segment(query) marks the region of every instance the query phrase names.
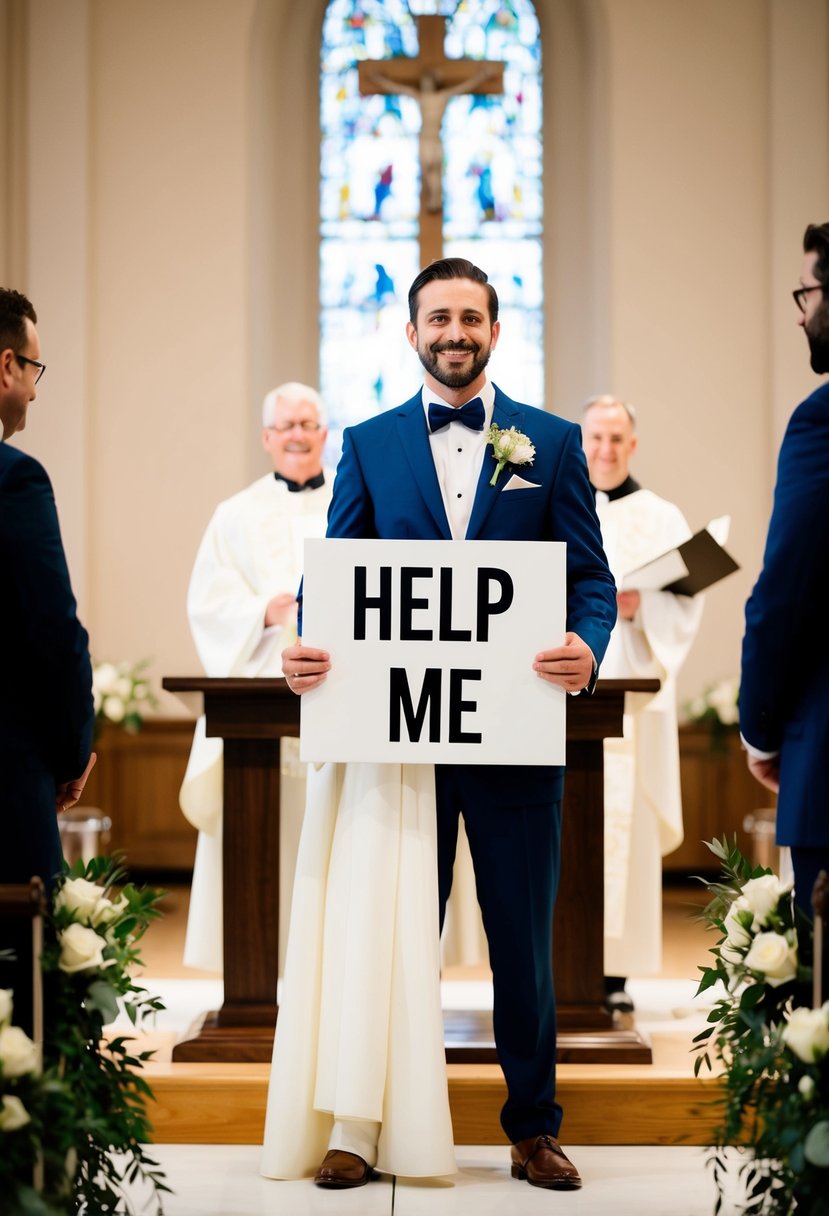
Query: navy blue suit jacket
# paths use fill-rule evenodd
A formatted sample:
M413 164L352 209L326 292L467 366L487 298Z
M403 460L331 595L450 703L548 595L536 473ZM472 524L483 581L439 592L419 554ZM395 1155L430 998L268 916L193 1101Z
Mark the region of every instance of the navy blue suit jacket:
M35 459L0 441L0 636L4 655L0 670L0 819L4 843L0 855L0 881L27 881L34 873L48 881L60 869L61 855L55 803L57 786L82 774L91 753L94 718L88 636L78 619L65 558L52 488L46 472Z
M615 585L606 562L578 426L539 409L514 402L496 387L493 420L501 428L515 427L526 434L537 450L533 464L514 469L508 464L493 487L488 484L496 466L489 453L485 454L467 533L468 540L563 541L567 544L567 629L575 632L589 645L598 663L602 661L616 617ZM452 539L432 455L420 391L408 402L346 430L328 518L328 537L348 538L413 539ZM519 779L514 772L508 775L512 789L544 781L549 791L550 770L524 768ZM538 486L504 491L513 471ZM516 659L520 661L520 639L516 639ZM534 655L528 654L522 660L531 663ZM551 636L550 646L560 642Z
M797 407L789 422L780 451L774 501L761 574L747 603L740 694L740 724L745 740L762 751L780 751L780 786L777 817L778 842L803 847L829 847L829 797L826 786L829 751L829 553L826 539L829 534L829 384L824 384Z

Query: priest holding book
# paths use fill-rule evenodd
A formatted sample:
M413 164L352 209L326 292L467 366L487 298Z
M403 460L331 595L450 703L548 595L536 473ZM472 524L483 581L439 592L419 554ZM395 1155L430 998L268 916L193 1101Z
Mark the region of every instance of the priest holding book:
M609 395L588 399L583 410L583 443L608 562L617 584L618 617L602 667L603 678L658 678L662 685L657 695L626 694L623 738L605 740L605 981L607 1005L612 1011L631 1012L634 1006L625 986L626 977L656 974L661 968L662 918L661 895L662 857L678 847L683 838L675 680L699 628L703 605L701 596L691 597L665 590L639 589L628 575L691 538L691 530L678 507L639 485L629 474L629 464L638 444L633 407Z

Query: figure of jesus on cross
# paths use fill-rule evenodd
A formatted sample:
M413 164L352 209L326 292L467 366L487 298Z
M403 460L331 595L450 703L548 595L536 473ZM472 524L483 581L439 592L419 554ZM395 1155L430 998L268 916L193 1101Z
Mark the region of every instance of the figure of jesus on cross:
M383 60L362 60L359 65L359 83L361 94L403 94L417 100L421 113L421 129L419 143L421 179L420 240L422 266L442 256L443 176L443 148L441 126L447 103L452 97L471 93L494 94L503 92L503 62L446 58L444 51L445 17L420 15L417 19L420 53L417 58L398 58Z

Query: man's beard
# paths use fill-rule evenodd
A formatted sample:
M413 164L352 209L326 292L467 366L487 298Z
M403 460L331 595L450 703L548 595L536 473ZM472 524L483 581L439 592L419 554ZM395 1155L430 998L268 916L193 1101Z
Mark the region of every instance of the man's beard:
M417 346L417 352L423 366L438 382L451 389L464 388L474 381L485 369L490 359L491 347L487 346L483 353L481 346L473 343L437 343L430 347ZM450 367L445 370L439 365L438 354L442 351L462 351L472 351L472 362L468 369Z
M813 371L819 374L829 373L829 302L824 299L812 318L804 327L810 350L810 361Z

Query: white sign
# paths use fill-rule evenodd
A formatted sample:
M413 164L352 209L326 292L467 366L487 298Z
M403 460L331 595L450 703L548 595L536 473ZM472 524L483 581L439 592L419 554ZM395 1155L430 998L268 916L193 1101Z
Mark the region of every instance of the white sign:
M329 651L332 668L322 685L301 697L300 756L304 761L344 761L540 765L565 763L565 692L541 678L531 669L536 653L563 644L566 612L566 545L559 542L322 540L305 541L303 596L303 644Z

